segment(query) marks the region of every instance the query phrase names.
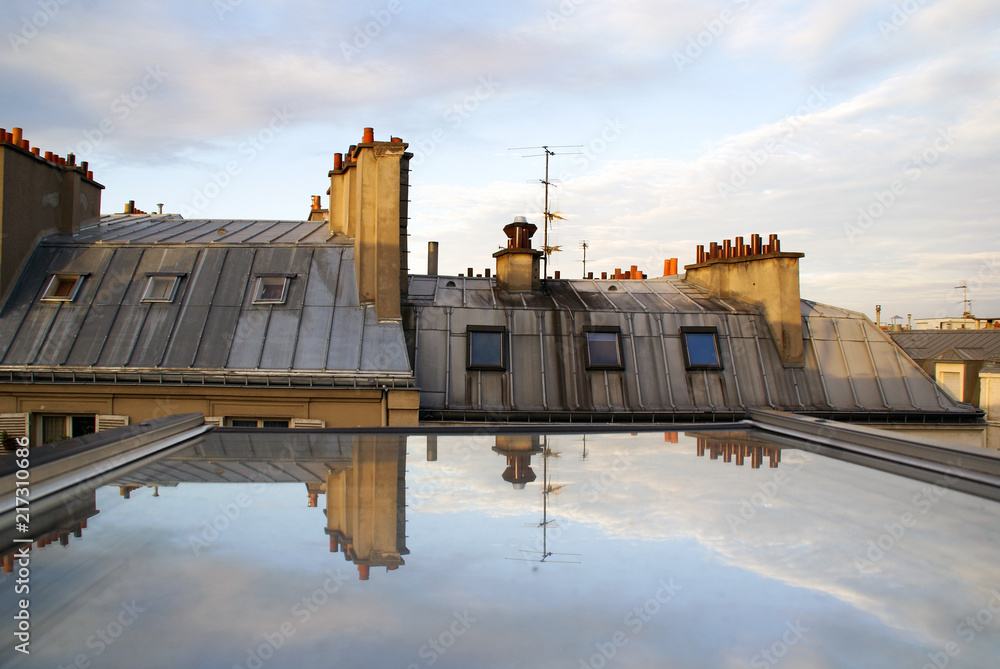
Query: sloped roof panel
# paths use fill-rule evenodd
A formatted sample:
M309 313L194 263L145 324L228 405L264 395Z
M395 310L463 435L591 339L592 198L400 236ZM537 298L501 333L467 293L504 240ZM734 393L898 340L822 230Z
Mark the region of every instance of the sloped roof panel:
M8 372L57 370L61 373L91 370L180 370L213 375L257 369L356 377L351 383L378 384L391 375L393 385L411 376L400 323L376 321L373 310L359 306L352 239L331 240L325 222L185 220L176 216L115 216L111 216L71 237L53 236L39 244L0 316L0 367ZM50 272L87 274L73 303L40 302L40 296ZM268 274L290 277L284 304L254 304L255 277ZM177 274L181 279L171 303L142 301L151 274ZM370 337L362 361L362 340Z
M414 311L407 321L419 330L416 369L424 407L488 412L486 395L495 392L481 382L488 375L494 385L510 384L502 406L511 411L574 412L739 412L748 407L768 407L796 411L834 412L974 412L949 400L942 401L931 380L861 314L806 301L802 303L805 364L801 367L784 365L767 324L759 309L736 301L717 299L701 288L677 278L637 281L553 281L535 293L509 293L490 285L496 306L490 307L485 287L469 290L468 283L454 277L413 277L410 284L421 288L409 303ZM510 370L487 373L466 370L466 330L469 325L501 325L509 329ZM624 370L587 370L585 329L593 325L620 328ZM723 364L721 370L687 370L681 329L689 326L716 327ZM436 335L450 327L448 336Z

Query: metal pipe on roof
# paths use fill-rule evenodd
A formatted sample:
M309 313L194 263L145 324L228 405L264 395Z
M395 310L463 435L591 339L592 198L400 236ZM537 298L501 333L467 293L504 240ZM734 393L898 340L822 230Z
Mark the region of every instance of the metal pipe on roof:
M449 409L451 385L451 369L452 365L451 352L451 347L452 315L453 307L446 307L447 324L446 331L446 351L445 364L446 372L445 389L444 408Z
M642 396L641 385L635 339L634 312L628 312L627 316L629 324L629 332L630 346L633 357L633 370L636 384L638 405L641 411L645 409Z
M544 342L544 326L543 321L545 312L539 311L537 313L540 357L541 382L542 400L543 409L548 410L545 365Z

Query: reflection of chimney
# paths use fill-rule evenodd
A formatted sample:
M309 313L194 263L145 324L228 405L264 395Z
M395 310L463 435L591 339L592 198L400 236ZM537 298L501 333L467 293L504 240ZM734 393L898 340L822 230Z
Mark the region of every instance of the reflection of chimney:
M345 558L358 565L360 578L366 581L371 567L393 567L404 563L402 556L409 553L405 545L405 443L400 437L381 435L361 435L354 438L351 468L327 470L325 487L326 503L326 532L330 537L330 552L343 552Z
M493 254L496 259L496 276L498 285L509 292L527 292L540 287L540 266L539 259L543 254L542 250L532 250L530 239L538 228L531 224L522 216L517 216L513 223L507 225L503 229L508 238L507 247Z
M437 461L438 457L438 452L437 435L427 435L426 449L427 451L426 457L427 461L432 462Z
M726 240L722 245L712 242L707 252L702 245L697 246L696 264L685 266L685 279L708 290L715 296L739 300L760 307L785 365L798 366L804 364L799 279L799 260L805 254L781 252L778 238L776 234L769 235L768 244L764 245L760 236L754 234L750 244L745 244L740 236L733 242Z
M532 454L540 453L542 449L538 435L496 435L496 444L492 450L507 457L507 466L502 475L503 480L510 482L515 489L524 489L527 483L533 482L537 478L530 465Z

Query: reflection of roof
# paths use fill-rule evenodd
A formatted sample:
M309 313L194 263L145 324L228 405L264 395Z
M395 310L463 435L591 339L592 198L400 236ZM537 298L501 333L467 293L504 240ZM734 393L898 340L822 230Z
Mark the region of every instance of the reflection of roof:
M133 472L117 480L115 484L158 485L183 483L316 482L325 483L327 470L350 466L353 450L353 436L293 430L272 432L263 430L242 431L217 428L203 436L197 444Z
M991 329L987 330L918 330L889 332L893 339L915 360L937 359L943 361L984 361L1000 355L1000 330Z
M47 380L174 383L267 383L271 385L409 385L412 380L399 323L379 322L372 307L359 305L353 244L348 238L330 237L325 222L279 221L186 220L176 216L116 216L103 217L100 224L82 229L76 236L51 236L40 242L8 301L0 321L0 375L22 381L41 377ZM87 274L73 302L44 302L41 298L49 273ZM285 303L254 303L258 275L290 276ZM181 277L172 302L142 302L149 275L173 274Z
M406 309L407 327L417 330L416 378L421 390L421 409L425 418L474 418L479 411L485 419L620 420L697 420L699 416L724 420L742 416L748 408L769 408L842 417L847 414L886 415L892 420L932 413L975 418L974 408L954 402L877 327L862 314L802 300L804 366L784 366L767 323L758 308L730 299L721 299L678 277L647 280L551 280L543 290L515 294L498 288L492 278L411 276ZM504 326L511 337L507 373L483 372L468 380L463 349L467 325ZM624 371L611 373L587 369L584 332L588 326L610 326L620 328ZM716 327L723 369L719 371L687 370L680 328L691 326Z

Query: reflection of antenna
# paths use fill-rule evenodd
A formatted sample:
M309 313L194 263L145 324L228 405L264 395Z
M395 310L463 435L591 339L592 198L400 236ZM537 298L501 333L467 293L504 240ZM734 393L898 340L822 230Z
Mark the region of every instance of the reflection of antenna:
M521 157L535 157L541 155L545 155L545 177L541 182L544 186L545 194L543 216L544 220L543 249L544 253L543 258L543 278L548 279L547 268L548 257L552 250L562 250L557 247L550 247L548 243L548 227L552 219L556 218L564 220L558 212L549 212L549 186L553 185L549 178L549 157L556 154L551 148L582 148L583 145L565 145L552 147L548 146L522 147L512 148L507 150L519 150L542 149L544 153L527 155ZM568 155L574 155L582 152L570 152ZM559 155L567 155L564 151Z
M559 453L551 451L546 444L543 454L543 487L542 491L543 503L543 520L533 526L542 528L543 543L541 552L535 551L521 550L521 552L541 555L541 558L505 558L508 560L575 564L580 564L580 561L556 560L548 560L552 556L578 556L581 554L569 553L554 553L547 550L547 530L550 525L555 526L555 520L549 520L547 515L548 497L550 493L558 493L565 485L552 485L548 476L548 457L559 457Z
M971 301L967 297L967 284L963 282L963 284L955 287L956 289L961 288L963 291L963 318L968 318L972 317L971 310Z
M586 270L586 253L589 245L587 240L582 240L580 245L583 251L583 274L582 278L586 279L587 275Z

